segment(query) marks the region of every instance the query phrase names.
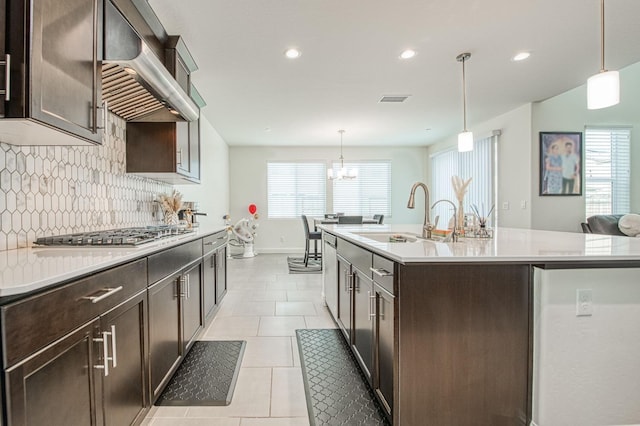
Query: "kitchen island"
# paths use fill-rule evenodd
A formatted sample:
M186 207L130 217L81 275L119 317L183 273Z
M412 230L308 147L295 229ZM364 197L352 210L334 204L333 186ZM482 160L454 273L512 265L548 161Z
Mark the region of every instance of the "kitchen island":
M326 302L378 397L395 425L502 425L631 424L640 422L638 378L640 374L640 363L633 357L640 349L640 239L615 236L497 228L492 239L462 239L456 243L422 240L420 225L322 226L325 244L335 241L337 257L325 257L325 277ZM388 242L392 234L401 234L408 242Z

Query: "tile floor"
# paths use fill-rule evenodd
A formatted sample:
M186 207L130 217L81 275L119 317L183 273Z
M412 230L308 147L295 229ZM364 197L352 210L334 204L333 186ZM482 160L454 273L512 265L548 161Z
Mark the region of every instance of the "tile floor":
M231 405L224 407L153 407L142 425L158 426L309 426L306 403L295 332L298 328L335 328L336 326L321 299L322 274L288 274L286 255L261 254L252 259L228 259L228 291L215 319L199 338L203 340L246 340L247 344Z

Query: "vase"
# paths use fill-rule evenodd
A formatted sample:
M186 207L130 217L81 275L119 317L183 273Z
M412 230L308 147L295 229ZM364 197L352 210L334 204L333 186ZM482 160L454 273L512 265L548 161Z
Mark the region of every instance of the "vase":
M458 215L457 219L458 229L457 231L462 232L464 228L464 214L463 201L459 199L458 204L457 215Z
M178 212L166 211L164 217L164 223L167 225L178 225L179 221Z

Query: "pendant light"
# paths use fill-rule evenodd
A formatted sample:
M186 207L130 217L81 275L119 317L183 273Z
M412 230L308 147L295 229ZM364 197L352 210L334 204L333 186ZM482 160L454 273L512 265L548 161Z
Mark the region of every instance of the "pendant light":
M463 102L463 131L458 134L458 151L460 152L473 151L473 133L467 130L466 123L466 85L465 66L465 62L471 57L471 53L460 53L456 58L457 62L462 62L462 80Z
M588 109L599 109L604 108L618 104L620 100L620 84L618 71L607 71L605 68L605 28L604 5L604 0L600 0L601 22L601 69L599 73L589 78L587 82L587 91Z
M340 169L336 170L332 168L328 169L327 176L329 180L351 180L357 178L357 170L352 168L349 172L344 165L343 150L343 135L345 132L345 130L341 129L337 131L340 133Z

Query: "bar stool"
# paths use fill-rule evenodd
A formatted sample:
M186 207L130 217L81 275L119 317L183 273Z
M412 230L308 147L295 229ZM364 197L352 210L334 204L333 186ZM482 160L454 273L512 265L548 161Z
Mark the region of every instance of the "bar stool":
M301 215L305 234L305 249L304 262L305 266L308 266L309 254L310 240L314 240L314 253L313 255L314 259L318 259L319 255L317 249L317 244L318 240L321 240L322 235L320 231L309 231L309 224L306 215Z

